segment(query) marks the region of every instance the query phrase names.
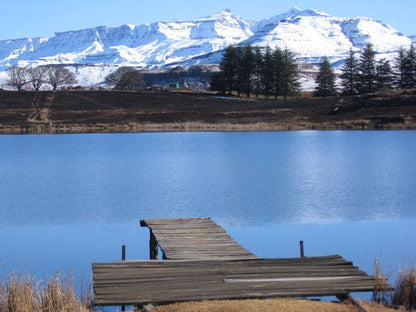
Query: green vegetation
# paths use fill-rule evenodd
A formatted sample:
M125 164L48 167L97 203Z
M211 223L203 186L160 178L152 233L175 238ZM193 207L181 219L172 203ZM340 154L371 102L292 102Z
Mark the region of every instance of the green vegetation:
M268 99L272 94L277 99L278 96L283 96L286 100L287 96L298 94L300 86L298 81L299 77L298 65L294 54L287 49L281 49L277 47L274 51L268 46L263 54L257 46L254 50L251 45L234 47L230 45L225 50L220 66L221 71L213 75L211 79L211 90L220 92L223 94L232 94L234 91L239 97L242 93L249 97L254 92L257 98L261 93Z
M325 57L320 65L319 72L316 78L317 87L316 88L315 95L324 97L337 94L336 93L335 82L335 75L334 70L333 70L327 57Z
M342 73L340 77L343 94L348 95L371 93L382 90L395 89L411 89L416 87L416 53L413 44L408 50L401 49L393 67L388 60L382 59L376 61L375 56L376 55L371 44L368 44L361 52L359 58L357 59L353 50L350 50L349 54L342 69Z
M247 46L228 46L225 50L220 66L220 72L211 76L211 90L220 92L229 95L235 93L239 96L244 93L248 98L253 92L257 97L262 93L267 100L272 96L276 98L282 95L285 99L290 95L296 95L299 91L299 67L294 54L287 49L277 48L273 50L268 46L263 51L258 47L253 48L248 44ZM413 45L407 50L401 49L394 65L385 59L376 60L376 53L373 48L372 44L368 43L356 58L356 53L351 49L346 59L340 76L343 95L351 95L372 93L383 90L416 88L416 51ZM328 58L324 57L320 65L316 80L317 86L314 95L324 97L337 94L336 85L335 87L336 76Z

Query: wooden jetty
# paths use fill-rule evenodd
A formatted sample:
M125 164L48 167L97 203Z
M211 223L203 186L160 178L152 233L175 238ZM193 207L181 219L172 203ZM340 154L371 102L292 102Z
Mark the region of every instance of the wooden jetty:
M236 242L220 227L208 218L192 218L188 219L164 219L142 220L140 225L150 227L150 258L157 259L158 245L163 252L163 260L122 261L114 263L93 263L93 285L96 305L117 305L128 304L139 305L149 303L163 303L185 301L223 299L323 296L331 295L346 297L351 292L372 291L374 287L374 277L368 275L340 256L310 257L279 259L259 259Z
M149 243L150 251L150 259L158 259L158 245L163 253L163 259L176 260L203 260L226 259L255 259L257 256L245 249L228 235L224 229L208 218L184 218L180 219L150 219L140 221L140 225L144 227L148 227L150 231L150 239Z

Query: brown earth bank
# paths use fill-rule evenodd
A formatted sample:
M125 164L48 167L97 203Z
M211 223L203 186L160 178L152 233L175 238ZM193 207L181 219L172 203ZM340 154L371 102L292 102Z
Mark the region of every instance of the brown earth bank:
M307 96L287 99L263 99L229 96L225 97L210 93L170 92L72 91L45 91L39 92L25 91L19 92L1 90L0 95L0 134L82 133L185 131L256 131L279 130L323 130L346 129L416 129L416 90L389 91L359 96L319 98Z

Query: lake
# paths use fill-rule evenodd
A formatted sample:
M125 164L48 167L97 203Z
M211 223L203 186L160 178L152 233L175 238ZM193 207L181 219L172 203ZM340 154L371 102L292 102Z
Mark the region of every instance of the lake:
M305 254L309 256L340 254L371 274L375 257L379 257L385 272L397 275L398 268L416 259L416 243L414 239L416 224L416 131L294 131L290 132L224 132L52 135L0 136L0 277L5 277L12 271L29 271L38 277L69 272L78 277L89 277L92 262L117 261L121 256L121 244L127 245L127 259L148 259L148 229L139 227L139 220L147 218L209 217L222 226L242 245L261 257L299 257L299 240L305 240Z

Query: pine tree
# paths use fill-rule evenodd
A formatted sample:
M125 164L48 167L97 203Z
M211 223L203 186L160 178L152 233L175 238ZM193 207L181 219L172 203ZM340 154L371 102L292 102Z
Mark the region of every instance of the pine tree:
M245 78L245 72L243 60L243 47L239 46L235 48L236 54L236 76L234 82L234 88L237 92L237 94L239 97L244 88Z
M220 65L221 72L223 73L224 88L230 95L235 89L235 81L237 74L237 64L238 62L237 57L237 53L236 48L229 44L225 50Z
M359 71L359 87L360 93L371 93L375 91L376 83L376 72L375 57L375 53L372 44L369 43L364 49L361 53L360 60L358 65Z
M341 78L341 82L343 93L344 94L349 95L353 95L357 93L357 80L359 75L358 72L358 62L355 56L355 52L351 49L350 48L349 54L346 60L342 69L342 73L340 77Z
M221 92L221 94L225 95L226 93L225 81L223 72L220 71L211 75L210 82L210 90L213 91L217 91Z
M247 97L250 97L251 92L252 88L252 78L256 64L255 63L255 55L252 46L249 44L242 49L241 56L241 66L240 64L242 79L241 77L242 86L241 90L245 93Z
M268 45L264 54L263 60L262 81L263 86L264 90L264 94L267 99L269 99L272 91L274 76L274 65L273 56L271 48Z
M412 44L407 52L405 56L404 73L404 88L408 89L412 88L416 88L416 50L414 45Z
M286 48L283 52L283 60L281 88L281 94L286 101L287 96L299 92L300 87L300 83L298 82L299 78L299 72L298 65L294 53Z
M327 57L324 57L320 65L318 74L316 78L316 82L318 85L316 88L315 95L317 96L321 96L325 98L327 97L325 96L335 95L336 93L335 82L335 74L333 69Z
M386 89L391 89L393 85L394 78L392 69L389 61L388 61L384 59L380 59L376 64L376 88L377 90Z
M256 46L254 54L254 63L255 65L253 73L253 80L254 90L256 97L257 98L260 93L262 84L262 79L263 63L263 55L261 51L260 47Z
M284 53L282 49L278 47L276 47L276 48L273 52L273 71L274 69L273 76L273 89L275 97L276 100L279 95L282 95L283 91L283 85L285 66Z
M399 50L397 58L395 59L396 77L396 86L401 89L405 89L405 84L406 60L406 51L402 46Z

